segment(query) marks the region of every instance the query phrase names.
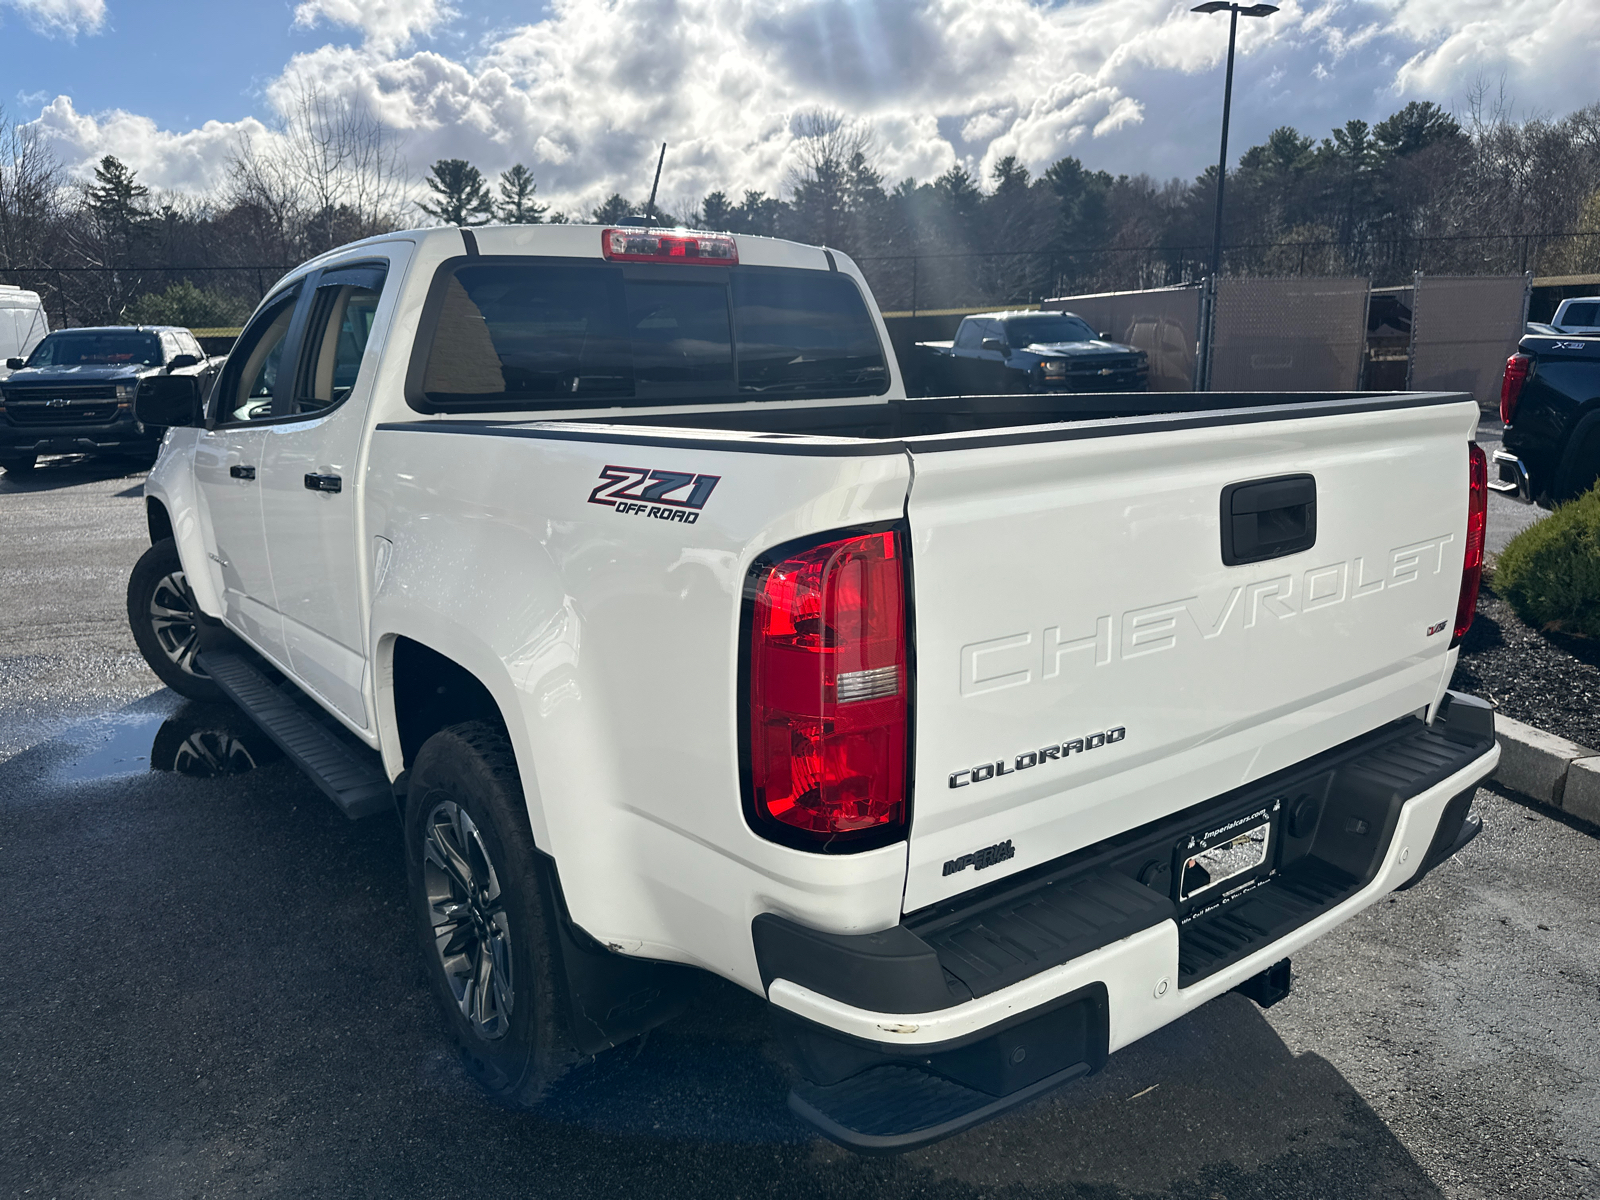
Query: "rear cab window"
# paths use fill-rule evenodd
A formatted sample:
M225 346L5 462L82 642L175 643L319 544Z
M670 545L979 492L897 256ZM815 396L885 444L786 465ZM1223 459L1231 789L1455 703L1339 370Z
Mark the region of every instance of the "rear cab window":
M407 386L407 401L421 412L454 412L707 401L841 397L883 394L889 387L889 369L867 303L854 281L844 273L783 267L623 264L571 259L489 257L455 259L441 266L425 306Z

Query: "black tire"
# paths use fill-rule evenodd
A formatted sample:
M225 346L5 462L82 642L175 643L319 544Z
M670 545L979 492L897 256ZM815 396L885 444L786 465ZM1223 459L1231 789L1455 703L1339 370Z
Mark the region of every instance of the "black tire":
M1600 478L1600 427L1591 427L1586 432L1580 429L1583 434L1583 440L1566 456L1557 492L1554 498L1558 502L1574 499L1593 487Z
M0 461L8 475L24 476L31 473L35 469L37 458L34 454L5 459Z
M411 767L405 825L410 902L429 981L469 1073L496 1099L513 1107L531 1108L583 1058L573 1047L558 986L553 894L533 842L513 753L504 733L486 722L470 722L446 728L426 740Z
M168 537L154 544L141 556L130 575L127 596L127 609L130 627L139 650L156 676L172 690L191 699L212 702L227 700L226 695L198 664L200 615L194 603L174 541Z

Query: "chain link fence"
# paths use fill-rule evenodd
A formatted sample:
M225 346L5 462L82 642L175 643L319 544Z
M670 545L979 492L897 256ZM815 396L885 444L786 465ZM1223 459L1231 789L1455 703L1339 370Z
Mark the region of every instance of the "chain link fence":
M1155 247L1092 247L1052 251L996 251L857 256L856 260L885 313L910 316L956 309L1000 308L1041 302L1044 298L1198 285L1208 276L1211 250L1208 244ZM1600 232L1469 235L1235 244L1223 248L1221 277L1353 277L1370 279L1375 286L1409 284L1416 272L1443 275L1570 275L1600 271Z
M1531 285L1529 275L1481 276L1432 276L1421 273L1416 277L1411 302L1411 331L1408 387L1412 390L1461 391L1471 393L1486 410L1496 407L1505 364L1523 335Z

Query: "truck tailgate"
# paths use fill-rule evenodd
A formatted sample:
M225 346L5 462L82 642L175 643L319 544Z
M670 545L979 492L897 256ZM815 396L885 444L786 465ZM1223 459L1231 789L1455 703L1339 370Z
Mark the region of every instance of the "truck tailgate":
M1175 421L1148 418L1016 432L1014 441L962 446L933 437L910 442L915 478L908 502L916 629L915 787L905 908L908 912L1111 837L1281 769L1432 702L1442 688L1460 585L1467 516L1467 445L1478 419L1474 404L1433 401L1385 411L1320 411L1314 403L1265 420L1260 410ZM1224 505L1247 558L1252 528L1296 544L1294 503L1305 499L1315 489L1314 540L1310 547L1236 565L1224 564Z

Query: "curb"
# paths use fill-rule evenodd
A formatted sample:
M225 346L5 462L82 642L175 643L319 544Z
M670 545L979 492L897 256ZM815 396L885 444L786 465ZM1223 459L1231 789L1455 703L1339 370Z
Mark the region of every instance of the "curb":
M1600 825L1600 752L1520 722L1496 712L1494 726L1503 757L1491 779L1507 788L1593 824Z

